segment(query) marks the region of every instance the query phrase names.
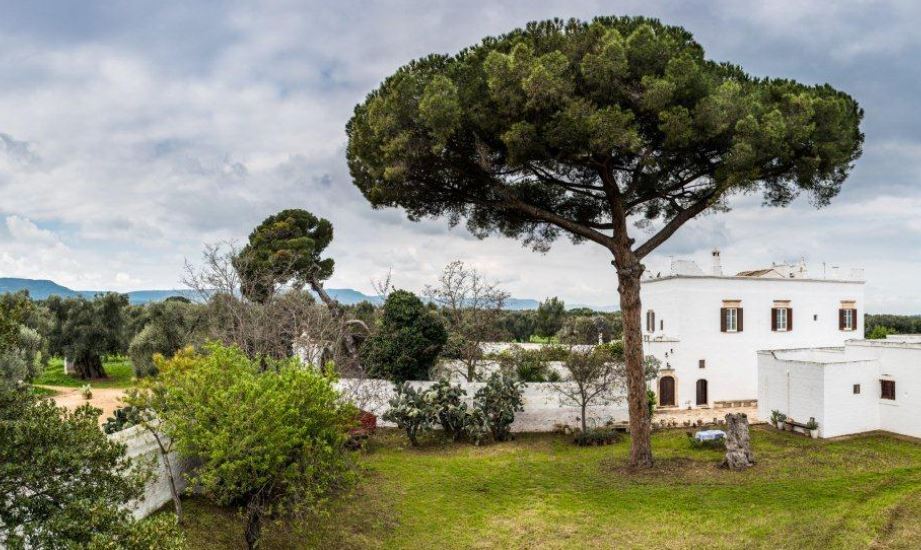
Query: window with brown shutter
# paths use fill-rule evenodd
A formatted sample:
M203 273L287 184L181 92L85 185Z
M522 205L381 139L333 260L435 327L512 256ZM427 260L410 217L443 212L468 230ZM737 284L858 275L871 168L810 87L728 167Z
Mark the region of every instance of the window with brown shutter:
M880 380L881 392L881 399L892 400L896 400L896 390L895 381L891 380Z
M655 332L655 314L653 310L648 310L646 316L646 328L648 332Z
M778 308L772 308L771 311L771 330L773 331L777 331L777 326Z
M742 332L743 330L743 308L739 307L741 308L737 308L737 332Z
M843 309L839 309L839 330L845 330L845 310Z
M787 314L787 331L792 331L793 329L793 309L791 308L786 308Z
M721 332L727 332L727 312L728 308L720 308L720 328Z

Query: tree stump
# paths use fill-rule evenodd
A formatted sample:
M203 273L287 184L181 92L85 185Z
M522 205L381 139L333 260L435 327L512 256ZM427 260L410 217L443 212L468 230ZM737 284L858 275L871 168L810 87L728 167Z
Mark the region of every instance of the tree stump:
M747 416L743 413L730 413L725 416L727 429L726 442L726 453L725 458L721 466L734 471L740 471L748 468L754 465L754 461L750 443L749 426Z

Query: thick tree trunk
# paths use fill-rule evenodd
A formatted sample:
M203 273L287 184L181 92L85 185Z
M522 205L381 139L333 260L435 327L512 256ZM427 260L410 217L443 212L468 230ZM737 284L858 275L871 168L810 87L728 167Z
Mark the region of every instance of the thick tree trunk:
M641 320L640 279L644 268L629 251L624 251L615 261L618 274L620 302L623 321L623 334L627 381L631 442L630 465L637 468L650 468L653 464L651 444L651 422L647 405L647 389L645 380Z
M751 450L749 429L749 425L747 417L744 413L730 413L725 416L727 428L726 445L726 455L722 466L730 469L734 471L740 471L746 469L754 464L753 454Z
M587 407L584 397L581 406L581 423L582 433L586 433L587 429L586 413Z
M261 532L261 525L262 513L259 505L255 503L251 503L247 506L245 518L244 535L248 550L253 550L257 548Z
M74 369L77 375L80 379L84 379L106 378L107 374L104 369L100 356L91 354L78 356L74 363Z

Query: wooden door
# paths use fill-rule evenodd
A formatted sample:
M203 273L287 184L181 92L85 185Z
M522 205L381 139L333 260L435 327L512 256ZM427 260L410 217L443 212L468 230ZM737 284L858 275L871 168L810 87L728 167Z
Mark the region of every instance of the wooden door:
M675 406L675 382L673 377L669 376L663 376L659 382L659 402L660 406Z
M696 405L708 405L708 387L707 380L703 379L699 379L696 384Z

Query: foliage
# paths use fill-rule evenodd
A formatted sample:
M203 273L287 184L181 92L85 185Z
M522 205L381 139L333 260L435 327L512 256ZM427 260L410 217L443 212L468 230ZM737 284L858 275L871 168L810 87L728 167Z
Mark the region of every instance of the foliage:
M127 429L142 422L141 411L136 407L132 405L128 405L123 407L119 407L114 410L112 416L108 417L102 426L104 433L111 434Z
M599 427L594 427L583 430L575 434L574 443L580 446L596 446L607 445L619 442L623 436L612 426L601 426Z
M131 386L134 382L134 374L131 361L124 357L106 357L102 362L108 378L93 380L92 385L96 388L123 388ZM54 358L49 361L48 365L34 381L35 384L79 388L87 382L76 377L66 373L63 358Z
M200 335L205 327L205 307L185 301L171 300L148 305L145 309L146 319L145 325L132 339L128 348L135 374L139 377L156 374L153 356L157 354L170 357L184 347L198 343L201 339Z
M599 345L587 351L571 348L564 364L567 374L562 383L555 386L563 404L580 407L581 432L588 432L587 416L589 407L609 404L621 400L626 385L623 355L623 347L619 345Z
M493 373L487 380L485 386L479 389L474 396L474 407L482 412L487 426L494 440L498 442L505 441L510 438L510 427L514 420L515 413L523 410L523 403L522 394L523 384L514 378L500 373Z
M528 341L529 343L549 345L556 345L560 343L558 337L554 336L543 337L536 334L532 334Z
M536 325L536 312L524 310L522 311L503 311L498 320L499 328L502 334L502 339L506 341L521 342L528 342L535 331Z
M775 409L771 411L771 422L775 424L775 425L780 422L784 422L787 418L785 414L780 412L780 411Z
M431 55L402 66L359 104L347 127L349 168L355 184L373 207L402 207L411 220L442 217L454 225L463 222L477 237L499 234L516 238L542 252L564 234L575 242L592 241L612 253L626 329L633 344L626 354L629 397L636 410L643 401L641 332L639 298L644 259L690 220L706 212L725 210L732 195L762 193L764 205L785 206L803 192L819 207L835 198L862 150L861 109L853 98L827 85L804 85L788 79L752 78L735 65L707 60L701 47L685 29L642 17L599 17L589 21L544 20L500 36L487 38L455 55ZM634 466L653 467L648 417L630 418ZM644 239L634 239L628 226L637 219Z
M891 328L887 327L883 325L875 325L866 335L866 339L884 339L891 334L895 334L895 330Z
M91 400L93 395L92 389L90 384L84 384L80 389L80 393L85 400Z
M519 346L513 346L491 357L496 360L503 371L513 375L523 382L555 382L560 380L560 374L551 368L549 361L558 360L557 347L544 347L535 350L525 349Z
M811 418L805 425L807 430L814 430L818 429L819 425L817 421L813 418Z
M106 355L122 354L127 351L126 324L125 312L129 302L126 296L112 293L98 295L92 300L82 298L62 298L53 296L47 300L46 304L53 318L53 325L49 337L49 351L55 355L70 358L74 361L74 367L79 378L84 379L106 377L102 357Z
M535 335L546 338L555 336L562 328L566 313L565 303L557 297L552 297L541 302L538 307L536 314Z
M34 329L18 323L11 323L10 334L4 349L0 350L0 384L5 383L31 382L39 376L43 368L42 362L48 358L42 352L44 346L42 338ZM0 317L4 313L0 312Z
M468 421L468 407L463 400L467 393L460 386L452 385L447 380L441 379L425 392L425 399L430 405L432 414L449 440L455 441L463 439L466 433L466 425Z
M615 335L615 327L606 316L599 315L591 316L570 316L564 320L560 329L556 334L561 343L573 345L593 345L610 341Z
M146 526L133 520L126 508L127 503L141 495L146 479L146 472L135 467L125 455L125 447L109 440L97 425L99 410L84 405L71 412L55 406L52 400L36 398L25 387L1 386L0 391L0 503L0 544L12 548L123 548L127 549L182 548L181 538L176 535L175 526Z
M882 314L865 314L864 319L865 335L869 338L871 334L877 326L882 326L892 331L891 334L916 334L921 333L921 315L904 315Z
M652 418L654 412L657 406L657 396L653 390L647 390L646 395L646 403L648 415L648 418Z
M424 393L415 389L408 383L403 383L397 387L395 395L389 400L389 408L381 418L386 421L395 423L399 429L404 431L413 446L417 446L420 433L431 428L435 419L431 403L425 399Z
M179 454L197 461L199 466L188 474L189 482L217 504L238 506L245 512L245 541L251 548L257 543L264 518L295 515L318 510L328 494L344 487L350 479L349 460L342 446L357 414L353 407L341 401L329 378L311 369L304 369L294 360L270 363L267 370L237 349L210 344L204 356L186 348L171 359L158 361L158 385L153 388L161 398L151 400L164 432L172 439Z
M269 299L279 287L291 283L296 285L317 284L329 278L333 274L334 260L320 258L333 237L333 227L329 221L302 209L287 209L267 218L250 234L248 243L234 260L234 265L242 280L241 290L248 299L262 303Z
M467 381L474 381L478 377L476 369L477 363L482 357L482 342L497 339L500 334L498 323L502 308L509 295L494 283L490 282L474 268L467 267L462 261L456 260L447 265L440 276L437 286L426 286L425 295L440 308L447 320L450 334L450 354L465 364Z
M409 380L423 380L428 378L428 374L447 339L447 333L440 319L427 309L420 299L409 291L397 290L389 295L383 307L381 322L377 332L368 338L361 347L361 363L369 373L400 383Z
M693 449L724 450L725 450L726 446L725 438L709 439L701 440L696 438L694 433L690 431L687 432L689 446Z

